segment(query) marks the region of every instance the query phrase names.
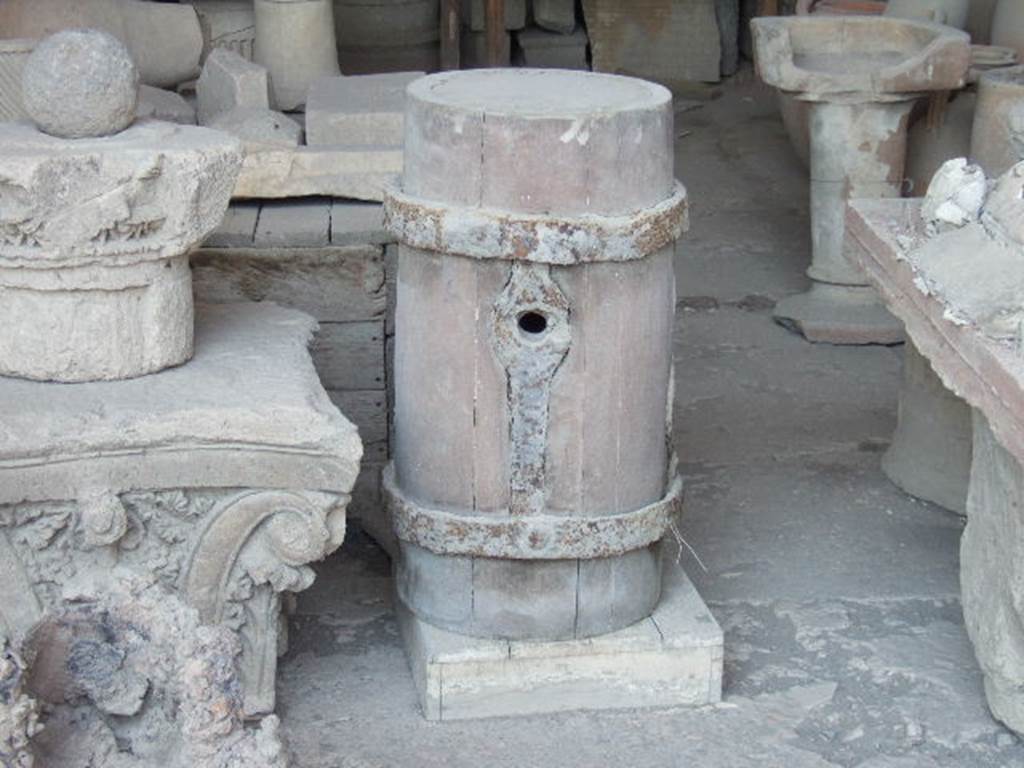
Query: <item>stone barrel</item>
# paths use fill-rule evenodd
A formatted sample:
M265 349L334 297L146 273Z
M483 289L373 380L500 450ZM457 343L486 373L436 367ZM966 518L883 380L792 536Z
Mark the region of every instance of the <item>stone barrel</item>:
M649 616L660 598L660 542L679 506L681 491L670 439L675 291L672 247L687 225L687 197L673 173L673 113L670 93L660 86L630 78L570 71L519 69L444 73L418 79L407 88L404 181L385 196L386 224L400 243L397 275L394 457L383 482L400 548L396 582L400 598L421 620L455 632L481 637L548 640L588 637L614 631Z

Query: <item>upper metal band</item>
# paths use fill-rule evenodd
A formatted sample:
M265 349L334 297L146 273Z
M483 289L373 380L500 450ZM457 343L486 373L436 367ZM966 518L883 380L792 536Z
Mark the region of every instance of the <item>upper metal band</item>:
M394 186L384 189L385 228L400 242L411 247L479 259L521 260L560 265L640 259L675 241L688 229L688 201L685 187L677 181L671 196L657 205L627 216L605 216L589 214L572 217L561 217L518 213L497 209L448 205L410 197Z

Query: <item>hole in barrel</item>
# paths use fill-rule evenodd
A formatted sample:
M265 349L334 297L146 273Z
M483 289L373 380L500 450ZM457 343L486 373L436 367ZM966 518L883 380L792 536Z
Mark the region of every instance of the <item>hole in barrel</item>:
M541 313L534 311L528 311L521 314L518 319L519 328L525 333L531 335L538 335L543 333L547 330L548 322L547 318Z

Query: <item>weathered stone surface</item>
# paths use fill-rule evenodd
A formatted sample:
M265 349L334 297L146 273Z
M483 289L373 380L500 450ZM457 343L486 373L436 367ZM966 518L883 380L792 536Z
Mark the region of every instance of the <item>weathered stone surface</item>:
M61 385L0 378L0 509L0 565L6 577L0 586L0 624L13 639L22 640L42 615L108 575L112 564L151 575L197 610L203 624L228 623L242 637L245 650L240 662L247 714L272 712L279 626L279 592L308 588L313 575L306 564L325 556L342 542L345 505L359 469L362 448L354 427L332 405L317 378L307 347L316 324L309 316L269 304L239 303L202 307L197 318L196 358L188 364L133 381ZM41 519L53 535L38 547L21 546L30 527ZM110 555L97 560L97 547Z
M565 34L573 32L576 27L575 0L532 0L532 17L537 26L550 31Z
M37 41L33 39L8 39L0 41L0 121L9 121L27 118L22 97L22 73L26 62Z
M269 109L268 73L265 68L249 61L238 54L225 49L216 49L207 58L201 75L196 85L197 109L199 123L209 125L216 116L240 108Z
M312 84L306 106L306 132L308 145L385 146L401 147L403 141L405 90L409 83L423 75L422 71L371 75L322 78Z
M30 742L33 736L38 734L41 728L38 713L38 702L26 692L25 680L27 669L23 660L16 650L10 646L6 638L0 638L0 759L6 765L30 768L34 765L34 751Z
M196 76L198 72L203 39L193 6L135 0L91 0L87 2L70 2L66 0L7 0L0 4L0 28L5 36L21 38L43 38L61 30L76 28L96 28L110 33L127 46L138 69L142 82L158 87L173 87Z
M112 138L69 142L42 134L27 124L0 125L0 318L9 332L0 336L0 371L7 375L66 381L125 378L151 372L188 360L192 347L192 300L186 253L216 227L226 207L241 164L241 150L235 139L204 129L145 120Z
M100 137L119 133L135 120L139 78L137 70L127 49L113 35L97 30L65 30L38 43L25 64L22 77L24 106L27 113L40 129L49 134L64 138Z
M139 88L138 101L136 109L136 119L148 118L187 125L196 125L196 109L178 93L142 84Z
M428 72L437 71L440 65L440 48L437 40L425 43L406 46L346 47L339 48L338 54L340 67L346 75L374 74L389 72L423 71Z
M209 122L209 127L228 133L240 139L247 154L268 150L295 148L301 144L303 133L301 125L287 115L266 108L240 107L227 112L220 113Z
M516 40L521 51L524 65L533 68L552 68L582 70L588 69L586 53L588 42L586 33L580 29L566 35L535 28L527 28L517 33Z
M266 67L270 75L271 105L276 109L288 111L304 106L309 86L319 77L339 75L332 0L255 0L256 40L255 61Z
M298 200L264 202L254 236L254 246L261 248L300 248L326 246L330 243L330 229L331 201L323 199L306 199Z
M273 715L252 730L245 727L240 682L235 662L242 645L227 627L201 627L198 615L172 593L140 575L118 572L100 580L99 584L81 586L73 604L58 607L43 617L25 644L32 661L27 681L48 706L47 725L35 740L42 764L56 768L80 765L98 765L137 768L158 763L174 767L221 768L242 765L258 768L285 768L285 752L277 734L277 719Z
M383 200L385 186L397 182L403 167L403 150L385 148L301 147L297 149L263 151L247 154L234 193L235 198L283 198L316 195L349 198L379 202Z
M637 0L624 4L616 0L583 0L583 10L593 55L594 71L628 74L670 84L681 81L717 82L720 78L721 45L714 0Z
M968 520L961 542L961 586L965 622L985 677L985 692L992 714L1018 733L1024 732L1024 696L1019 688L1024 671L1024 635L1021 631L1023 593L1019 578L1024 536L1024 466L997 440L984 414L974 409L973 449L974 454L967 505Z
M465 69L487 68L491 66L488 58L487 47L487 33L480 31L474 31L465 27L460 32L460 68ZM497 65L503 67L509 66L511 61L511 35L506 32L501 35L501 48Z
M437 42L439 36L439 6L437 0L334 0L334 15L339 49L403 48Z
M336 246L366 244L383 245L394 241L393 236L385 230L382 206L374 203L334 200L331 207L331 243Z
M256 33L254 8L251 0L192 0L191 4L196 11L203 37L203 48L202 57L204 61L214 49L223 48L234 52L251 61L254 55Z
M966 91L957 92L954 99L946 104L939 123L933 126L928 119L922 118L912 125L909 131L905 174L911 187L908 191L909 195L920 197L926 193L931 180L944 162L953 158L970 156L972 127L978 94Z

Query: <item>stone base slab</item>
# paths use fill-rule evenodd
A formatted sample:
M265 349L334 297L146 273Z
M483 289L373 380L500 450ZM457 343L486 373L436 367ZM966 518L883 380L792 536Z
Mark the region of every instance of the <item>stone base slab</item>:
M399 623L424 715L428 720L450 720L538 714L564 711L663 707L698 706L717 703L722 698L723 636L720 628L675 558L667 556L662 600L652 616L625 629L592 639L551 642L500 641L472 638L441 630L417 618L401 601L396 601Z
M776 322L804 336L808 341L840 345L895 344L904 342L903 324L885 308L872 288L865 286L848 286L814 283L808 292L788 297L777 304L773 315Z

